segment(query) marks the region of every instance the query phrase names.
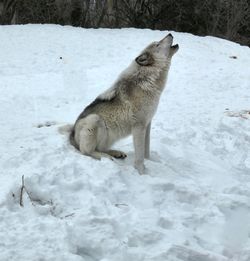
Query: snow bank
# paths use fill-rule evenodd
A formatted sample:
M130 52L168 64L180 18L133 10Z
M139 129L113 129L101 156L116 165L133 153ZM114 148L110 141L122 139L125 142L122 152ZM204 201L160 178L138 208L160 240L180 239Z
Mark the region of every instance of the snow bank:
M100 30L42 25L0 26L0 33L0 120L1 130L0 150L1 182L0 199L0 260L19 260L126 261L130 260L143 261L225 261L229 260L250 261L250 149L249 89L250 85L250 49L231 42L212 37L199 37L188 34L172 32L180 48L178 54L174 57L166 90L164 91L158 111L153 121L152 138L152 160L145 163L149 174L141 177L133 168L133 147L131 137L114 145L128 153L128 158L123 161L95 160L78 154L68 143L67 138L58 133L58 127L66 123L73 123L82 109L100 93L110 86L117 76L147 44L164 36L168 32L128 29L116 30L104 29ZM20 207L20 191L24 174L24 180L23 207Z

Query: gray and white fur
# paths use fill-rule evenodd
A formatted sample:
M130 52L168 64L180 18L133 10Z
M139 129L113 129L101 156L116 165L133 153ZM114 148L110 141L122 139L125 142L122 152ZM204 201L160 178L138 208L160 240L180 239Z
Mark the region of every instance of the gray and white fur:
M150 158L150 133L151 121L158 107L160 97L165 85L172 57L178 50L178 45L173 45L173 36L169 34L159 42L154 42L144 49L138 57L131 63L129 67L122 72L116 81L113 86L100 95L89 105L84 110L78 117L70 134L70 142L83 154L98 159L102 157L114 158L125 158L126 154L120 151L109 149L113 144L120 139L132 134L135 153L134 165L140 174L144 173L144 158Z

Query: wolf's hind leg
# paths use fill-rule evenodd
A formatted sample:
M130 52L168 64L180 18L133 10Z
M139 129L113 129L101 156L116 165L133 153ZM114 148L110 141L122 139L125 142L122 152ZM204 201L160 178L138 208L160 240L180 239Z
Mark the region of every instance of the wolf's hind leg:
M110 150L106 151L106 153L115 158L119 159L123 159L127 157L127 156L124 152L117 150Z
M80 141L79 148L82 154L93 157L94 158L98 160L99 160L103 157L105 157L111 159L112 159L112 156L107 153L98 151L96 150L97 144L97 138L96 131L93 129L83 129L80 134Z
M86 155L98 160L99 160L103 157L107 158L111 160L113 160L112 156L106 153L97 151L94 151L88 154L86 154Z
M94 158L100 160L102 156L108 158L112 159L112 157L108 154L104 152L97 151L98 139L98 128L102 128L102 120L98 115L92 114L81 120L78 125L80 129L79 134L79 149L82 154L93 157Z

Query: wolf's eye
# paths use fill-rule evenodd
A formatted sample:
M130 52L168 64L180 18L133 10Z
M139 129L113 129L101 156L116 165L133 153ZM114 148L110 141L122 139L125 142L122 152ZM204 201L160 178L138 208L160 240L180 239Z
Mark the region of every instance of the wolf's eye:
M160 43L156 44L156 47L159 47L160 44L158 44Z

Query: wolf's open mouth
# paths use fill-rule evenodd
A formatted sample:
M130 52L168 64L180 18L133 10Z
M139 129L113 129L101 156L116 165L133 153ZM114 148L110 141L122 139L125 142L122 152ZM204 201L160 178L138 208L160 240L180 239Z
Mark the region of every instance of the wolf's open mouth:
M171 49L175 49L179 48L179 45L177 44L174 45L173 46L172 44Z

